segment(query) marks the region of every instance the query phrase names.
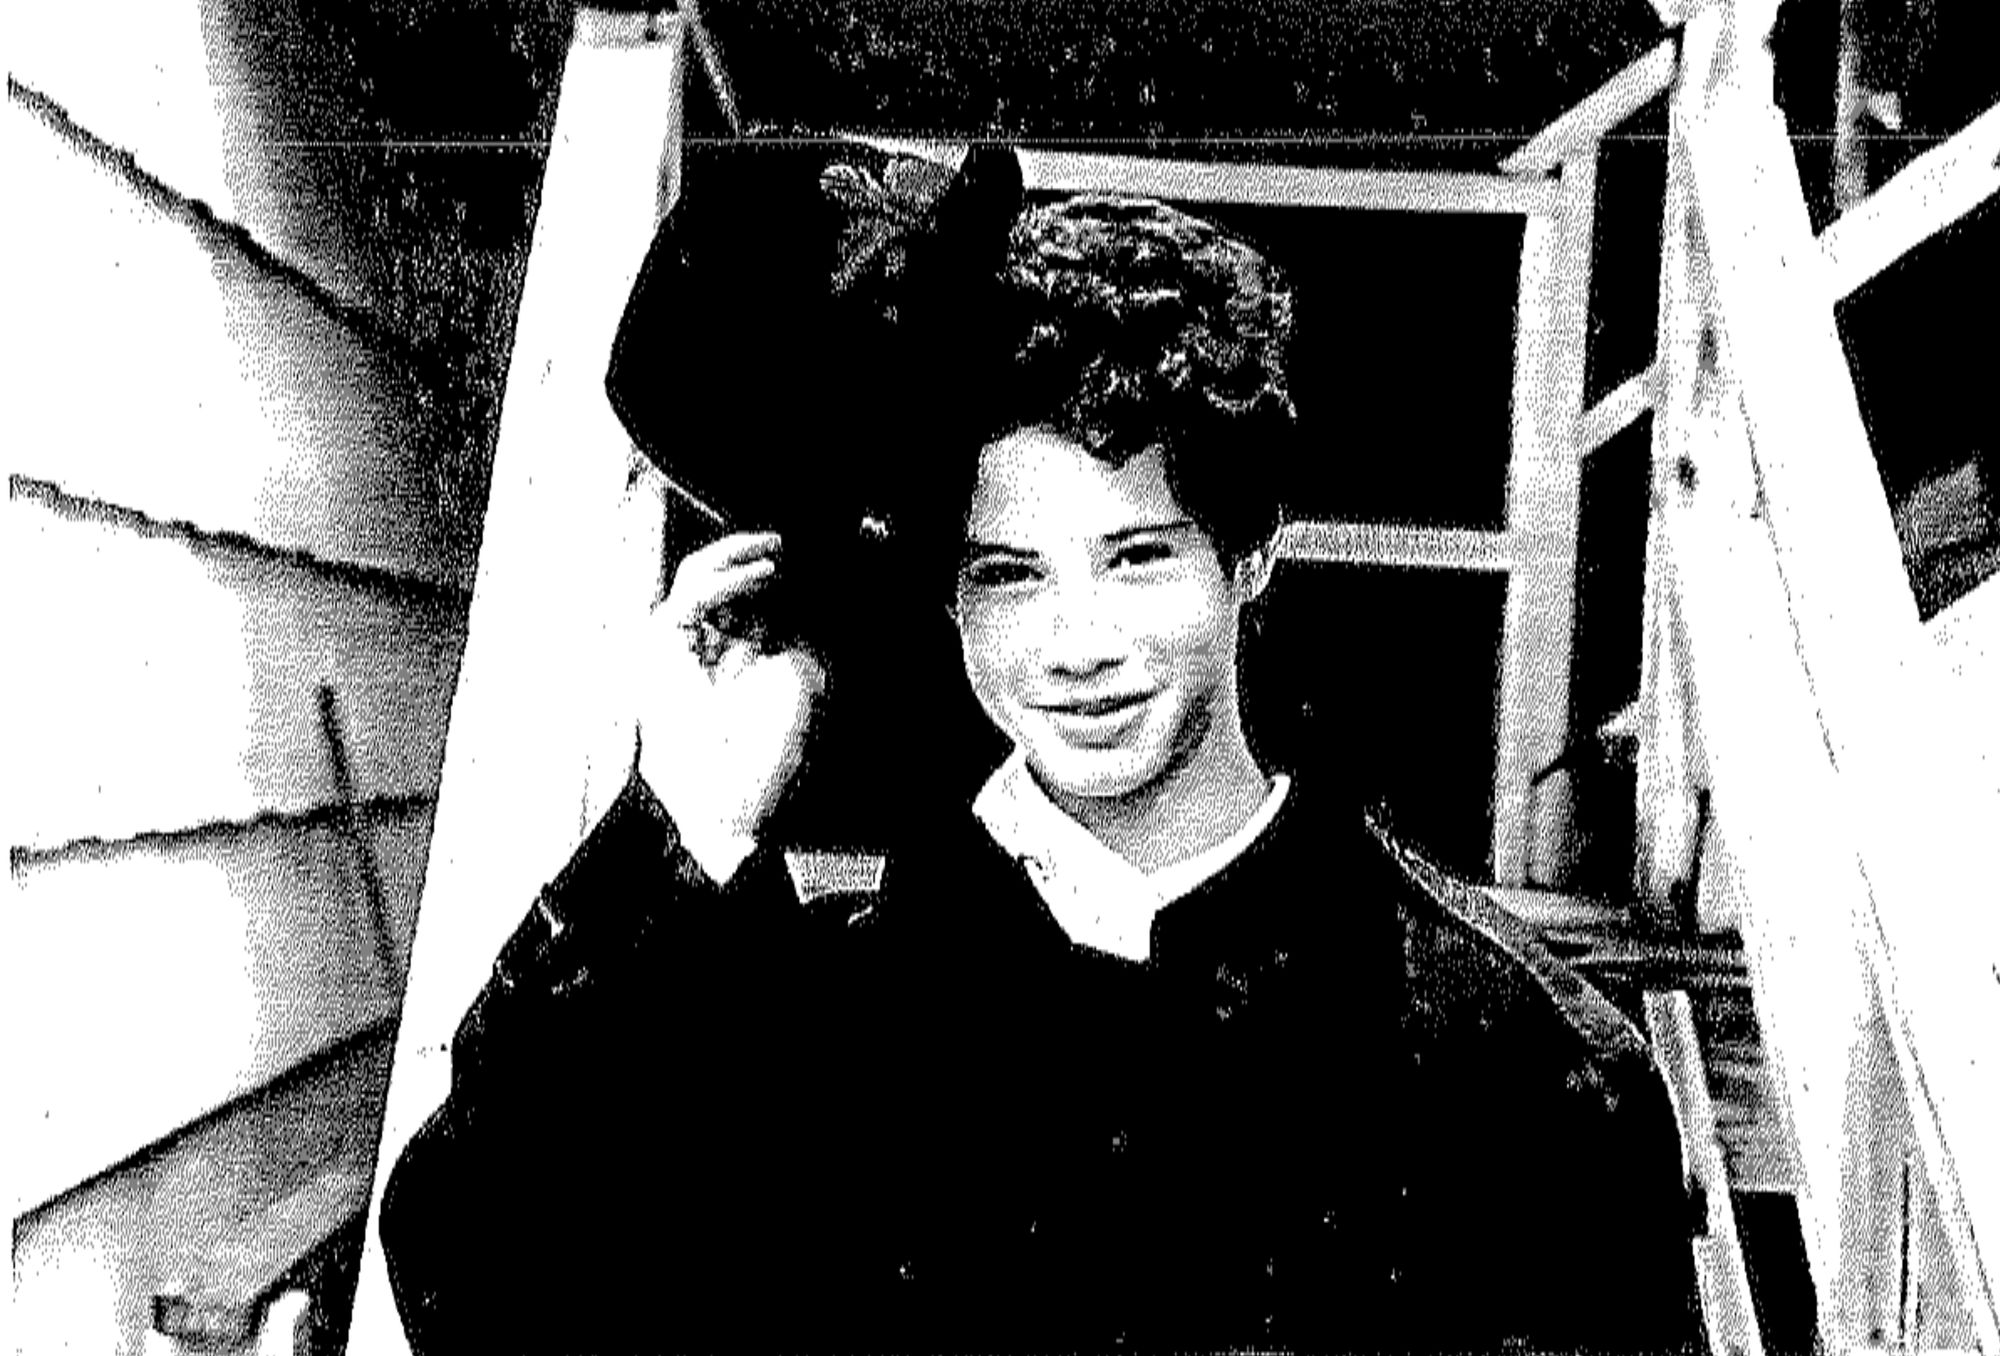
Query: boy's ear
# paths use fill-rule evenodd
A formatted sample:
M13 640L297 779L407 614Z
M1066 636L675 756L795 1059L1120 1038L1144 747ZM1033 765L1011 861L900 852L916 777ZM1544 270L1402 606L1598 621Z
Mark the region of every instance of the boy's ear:
M1245 552L1234 567L1234 584L1242 604L1246 606L1257 599L1268 585L1277 559L1276 542Z

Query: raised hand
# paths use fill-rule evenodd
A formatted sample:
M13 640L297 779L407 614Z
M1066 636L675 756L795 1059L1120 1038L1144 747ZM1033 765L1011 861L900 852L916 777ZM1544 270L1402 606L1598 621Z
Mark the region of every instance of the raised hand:
M758 611L759 598L779 570L780 537L772 533L736 533L694 550L679 563L666 598L652 609L638 667L641 775L675 820L692 853L710 874L725 879L753 842L801 765L815 702L824 691L826 676L818 658L795 642L771 633Z

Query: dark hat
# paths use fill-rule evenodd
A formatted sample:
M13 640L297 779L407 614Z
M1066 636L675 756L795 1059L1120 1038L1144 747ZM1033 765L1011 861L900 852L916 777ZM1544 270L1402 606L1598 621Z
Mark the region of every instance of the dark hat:
M1009 230L1023 200L1021 171L1012 150L975 147L955 170L932 160L842 139L754 136L688 145L683 152L680 195L652 242L615 338L606 384L612 404L637 445L675 485L719 513L731 529L784 532L789 555L841 556L853 543L908 538L934 522L939 481L963 457L951 389L981 364L1004 359L981 349L1001 342L997 328L970 322L997 296Z
M757 607L774 640L804 639L827 659L832 699L816 724L808 774L787 800L804 839L864 845L921 829L942 788L984 773L1002 750L967 689L946 610L951 573L938 551L955 543L977 463L979 383L1008 360L1002 274L1024 187L1012 150L975 147L955 168L849 141L756 136L684 147L680 196L651 243L616 336L606 382L610 401L636 444L676 486L722 515L729 530L778 530L785 538L782 570Z

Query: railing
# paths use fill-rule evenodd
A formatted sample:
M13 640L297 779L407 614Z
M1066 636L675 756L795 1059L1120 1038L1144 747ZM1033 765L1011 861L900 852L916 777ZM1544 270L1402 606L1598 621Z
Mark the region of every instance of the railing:
M2000 817L2000 794L1961 732L1979 695L1953 683L1918 615L1832 313L1844 294L2000 188L2000 109L1984 116L1814 239L1773 85L1767 37L1776 3L1717 0L1686 13L1671 113L1658 353L1650 380L1626 400L1656 407L1640 765L1641 886L1657 890L1689 867L1698 826L1688 790L1709 787L1715 811L1703 889L1732 894L1740 913L1759 1010L1802 1168L1799 1202L1825 1349L1950 1347L1999 1351L1992 1258L2000 1229L2000 1085L1992 1054L2000 1029L2000 890L1982 858Z

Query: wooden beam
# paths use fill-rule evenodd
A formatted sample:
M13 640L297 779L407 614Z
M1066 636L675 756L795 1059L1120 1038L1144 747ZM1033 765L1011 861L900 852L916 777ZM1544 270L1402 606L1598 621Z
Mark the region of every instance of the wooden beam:
M1501 167L1505 174L1527 176L1545 175L1594 146L1608 132L1665 89L1672 79L1677 64L1675 40L1669 38L1614 76L1585 99L1533 137L1527 144L1504 160Z
M1596 174L1593 154L1566 165L1558 183L1562 201L1555 216L1530 218L1524 234L1517 315L1508 492L1508 533L1529 547L1508 577L1496 754L1492 856L1493 878L1501 884L1551 883L1568 828L1562 779L1550 778L1531 799L1535 775L1558 760L1567 740L1580 462L1576 440L1582 408Z
M171 1297L165 1308L221 1339L255 1326L262 1299L284 1280L309 1284L321 1258L329 1235L365 1207L395 1033L394 1013L320 1050L290 1069L174 1130L170 1135L15 1218L13 1320L29 1351L75 1348L136 1352L205 1350L150 1337L157 1295Z
M1763 1348L1736 1222L1716 1119L1687 992L1648 991L1644 997L1646 1022L1656 1059L1662 1067L1680 1131L1687 1169L1702 1190L1706 1206L1706 1234L1694 1241L1698 1286L1712 1356L1762 1356Z
M635 453L604 392L605 355L653 234L677 187L684 65L681 19L636 22L588 8L579 11L564 68L518 314L466 643L447 736L437 815L381 1143L381 1163L391 1165L449 1088L449 1038L515 920L573 851L629 771L633 745L630 642L660 592L665 492L655 479L632 480ZM369 1230L347 1349L395 1356L409 1349L390 1292L379 1237Z
M1496 176L1435 171L1383 171L1214 163L1117 155L1025 149L1019 153L1028 190L1060 193L1111 192L1198 203L1233 203L1443 213L1546 215L1556 208L1558 196L1552 184Z
M745 130L734 93L734 87L723 66L719 49L701 16L698 0L680 0L679 12L682 23L698 56L711 92L719 106L725 121L735 135L742 136ZM660 22L662 16L647 16L651 21Z
M1639 685L1633 889L1655 921L1671 924L1676 885L1694 879L1701 828L1699 789L1703 777L1693 716L1686 639L1680 632L1666 551L1665 509L1676 500L1680 423L1694 407L1694 382L1700 366L1702 310L1705 300L1705 262L1694 255L1691 229L1692 191L1679 131L1684 99L1670 99L1667 169L1664 191L1652 400L1650 492L1642 592L1641 676Z
M242 1344L255 1334L263 1320L263 1304L272 1298L286 1275L366 1210L370 1184L365 1165L338 1164L325 1170L296 1191L252 1216L228 1236L213 1240L188 1263L186 1272L153 1297L153 1329L197 1351Z
M1714 814L1709 853L1725 847L1736 892L1746 900L1742 925L1760 1027L1801 1172L1799 1210L1825 1335L1833 1335L1839 1252L1839 1182L1847 1144L1849 1055L1865 1026L1866 984L1851 921L1866 892L1852 849L1826 833L1834 776L1812 708L1811 687L1794 649L1783 588L1763 527L1730 503L1717 462L1726 456L1749 456L1738 418L1733 432L1723 420L1735 407L1732 395L1712 393L1699 409L1675 413L1674 458L1686 454L1696 469L1691 488L1677 487L1655 522L1663 561L1663 602L1681 648L1673 668L1688 664L1704 767L1712 777Z
M1658 380L1657 366L1650 365L1647 369L1628 379L1587 412L1581 419L1577 440L1580 455L1588 456L1629 426L1654 405Z
M1503 907L1545 934L1573 931L1616 932L1629 922L1629 909L1550 890L1523 887L1485 886L1486 893Z
M1952 138L1925 152L1859 205L1834 221L1819 237L1820 254L1824 257L1830 300L1849 296L1929 237L1965 215L2000 190L2000 105L1996 105Z
M1832 194L1835 211L1844 214L1867 195L1866 97L1860 81L1860 0L1840 0L1834 124L1832 140Z
M1521 555L1516 542L1508 533L1458 529L1413 528L1386 524L1311 521L1286 524L1279 535L1278 552L1281 559L1320 563L1347 563L1484 572L1504 572L1514 567Z

